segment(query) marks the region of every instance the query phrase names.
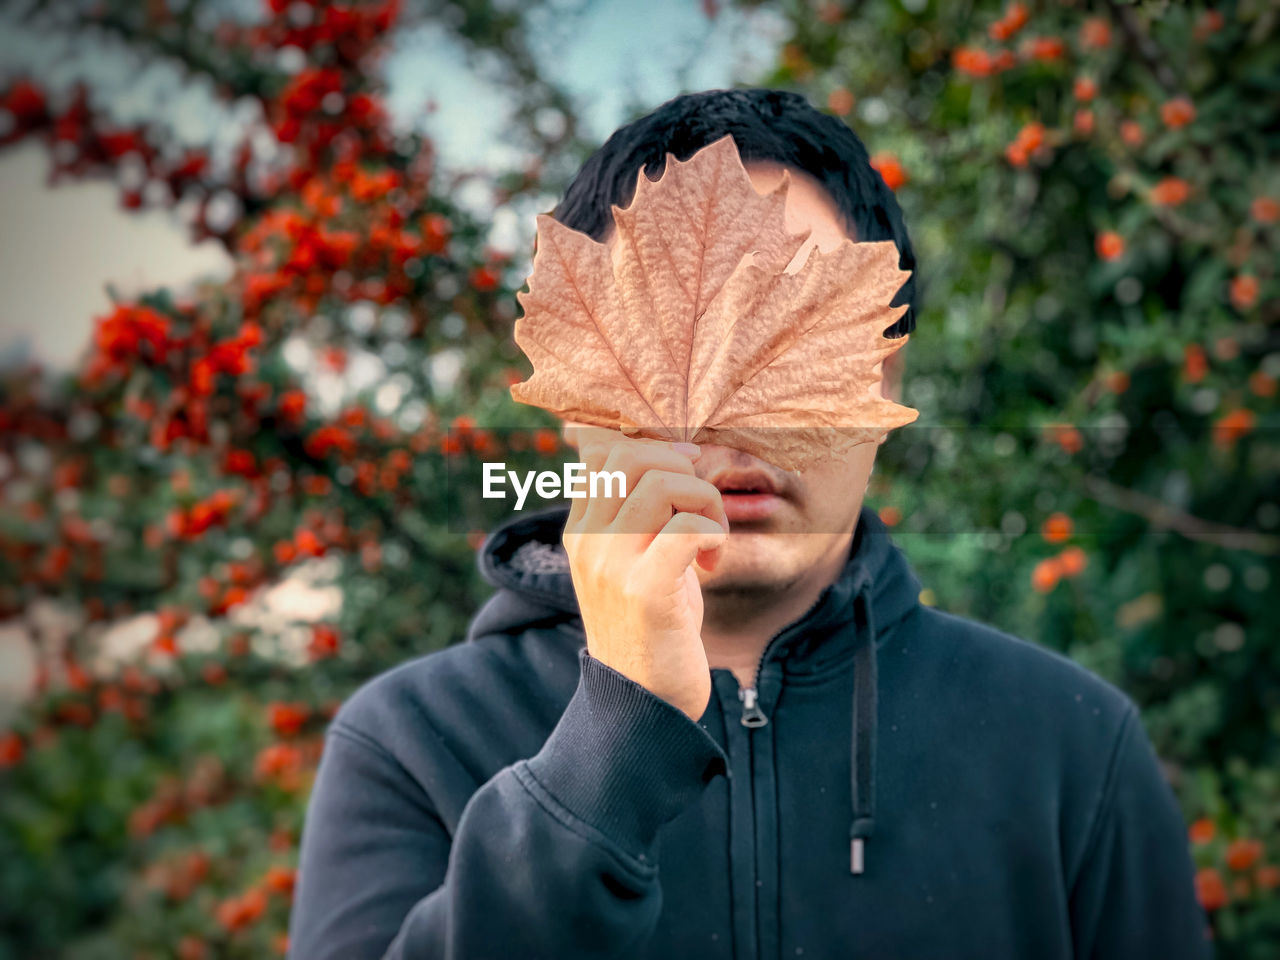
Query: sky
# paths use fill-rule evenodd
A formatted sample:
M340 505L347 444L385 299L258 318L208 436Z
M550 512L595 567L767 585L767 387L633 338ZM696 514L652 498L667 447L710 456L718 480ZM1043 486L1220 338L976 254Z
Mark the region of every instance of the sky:
M118 207L119 186L97 181L46 186L47 150L33 143L0 150L0 288L5 294L0 320L0 360L31 358L64 369L82 354L95 317L109 309L108 283L126 297L156 285L177 288L199 276L229 276L230 264L217 243L191 244L184 220L191 210L127 212ZM584 133L600 142L621 122L629 94L654 107L680 92L730 86L738 79L759 75L773 60L781 39L779 19L766 12L728 9L709 22L695 0L550 0L530 27L529 41L547 76L564 84L577 101ZM502 139L511 111L485 57L469 57L441 23L428 23L400 33L386 62L389 107L396 124L417 124L434 139L443 167L501 169L523 159ZM252 103L240 103L211 130L208 86L189 83L170 65L139 62L104 42L94 46L104 54L90 58L74 55L60 38L7 29L0 31L0 62L13 71L27 64L58 86L83 77L121 122L162 116L178 138L220 144L226 153L255 115ZM534 197L531 208L505 211L495 219L491 242L501 249L528 250L538 205L549 209L555 198ZM486 191L476 190L459 200L478 212L490 205Z

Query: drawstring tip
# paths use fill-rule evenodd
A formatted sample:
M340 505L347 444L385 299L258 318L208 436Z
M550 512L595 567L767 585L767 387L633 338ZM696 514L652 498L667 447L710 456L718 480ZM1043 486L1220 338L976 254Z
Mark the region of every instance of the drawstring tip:
M855 837L851 839L851 858L850 863L852 875L861 875L864 871L864 838L860 837Z

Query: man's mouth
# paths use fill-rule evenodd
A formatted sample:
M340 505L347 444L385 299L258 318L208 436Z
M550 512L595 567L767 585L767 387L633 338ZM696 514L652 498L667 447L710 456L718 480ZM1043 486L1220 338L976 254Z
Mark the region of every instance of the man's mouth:
M759 469L744 469L736 468L719 472L709 480L721 493L726 515L731 524L765 520L779 510L784 504L782 490L769 474Z

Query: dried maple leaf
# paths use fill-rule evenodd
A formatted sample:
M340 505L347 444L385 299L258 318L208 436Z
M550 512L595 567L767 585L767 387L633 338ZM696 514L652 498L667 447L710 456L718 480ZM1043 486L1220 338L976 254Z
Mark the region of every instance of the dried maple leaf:
M895 243L843 241L830 252L812 248L800 269L786 269L810 233L791 234L784 228L789 171L769 194L757 193L728 134L681 162L669 154L663 176L654 182L639 171L634 198L627 208L611 207L616 229L611 246L565 226L546 214L538 215L536 248L528 291L516 294L524 312L515 325L515 340L533 363L533 376L511 388L515 400L547 409L562 418L658 439L727 444L787 469L797 469L822 456L837 455L856 443L879 440L890 430L915 420L918 412L880 396L881 362L909 339L886 339L882 333L908 309L888 306L910 272L899 270Z

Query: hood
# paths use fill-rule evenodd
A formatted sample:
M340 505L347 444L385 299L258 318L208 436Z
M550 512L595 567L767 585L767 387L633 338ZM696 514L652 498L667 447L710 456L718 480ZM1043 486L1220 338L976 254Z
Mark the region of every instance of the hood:
M478 565L483 578L498 590L473 618L467 639L491 633L510 633L579 617L579 611L561 538L569 511L564 506L516 516L493 529L477 555ZM868 588L875 621L881 630L909 613L917 603L921 585L874 509L863 507L845 568L802 621L805 629L784 640L773 655L820 670L828 659L822 651L831 635L848 622L855 595Z
M873 509L863 506L844 568L806 614L771 639L760 662L781 660L785 672L813 674L839 661L854 660L854 686L851 707L851 769L850 872L857 876L864 872L866 843L874 832L875 752L877 737L877 651L890 627L917 607L921 585L900 550L891 542L888 529ZM559 507L515 518L499 526L486 540L478 556L480 571L499 590L480 610L469 629L468 640L491 633L512 633L535 627L549 627L578 619L579 612L561 536L569 508Z

